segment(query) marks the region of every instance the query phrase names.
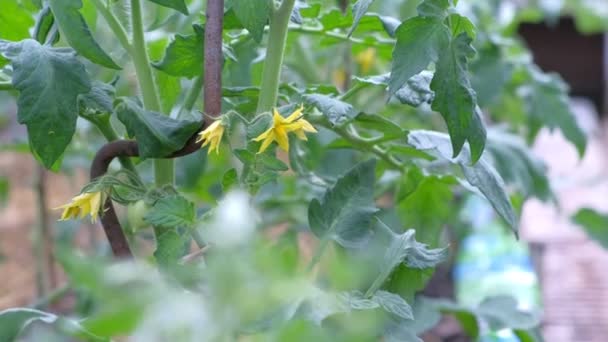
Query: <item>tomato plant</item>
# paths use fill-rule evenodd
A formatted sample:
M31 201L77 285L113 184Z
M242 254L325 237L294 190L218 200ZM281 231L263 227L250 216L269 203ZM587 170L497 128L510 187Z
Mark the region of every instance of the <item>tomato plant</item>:
M114 257L113 261L85 258L67 248L57 252L79 300L95 303L67 317L30 309L0 311L0 341L55 335L95 341L129 336L136 341L276 340L413 341L437 323L441 314L454 314L472 339L491 329L511 328L523 340L536 340L537 317L505 298L481 299L478 307L468 308L449 301L418 296L439 264L447 261L454 248L445 232L458 228L463 195L483 196L517 237L519 206L530 197L550 201L552 193L543 164L527 148L543 126L560 130L582 156L587 140L567 105L567 85L555 74L544 73L533 62L525 45L514 34L517 23L541 12L526 7L525 15L505 15L500 1L446 0L403 1L385 0L331 1L259 0L5 0L0 19L0 90L10 93L18 107L18 121L27 127L27 147L42 166L59 172L90 161L91 182L61 208L61 220L90 218L104 227ZM586 7L567 3L579 18L600 15ZM128 206L128 220L113 206ZM599 19L587 30L604 29ZM136 230L149 224L154 230Z

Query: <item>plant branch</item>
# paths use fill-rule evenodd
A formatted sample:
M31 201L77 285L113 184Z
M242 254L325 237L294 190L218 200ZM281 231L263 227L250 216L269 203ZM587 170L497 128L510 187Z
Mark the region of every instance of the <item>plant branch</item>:
M333 131L352 144L362 150L372 153L389 165L393 169L401 171L404 169L404 165L387 151L377 144L378 140L374 138L364 138L359 135L355 128L349 125L340 126L338 125L333 126L323 116L319 116L315 117L311 117L309 121Z
M223 0L208 0L208 13L213 13L210 20L206 22L206 32L215 32L216 36L210 38L207 42L215 42L205 46L205 61L206 73L218 76L221 81L222 32ZM138 142L130 140L118 140L106 144L98 151L91 166L90 177L93 180L106 174L110 163L115 157L135 157L139 156ZM124 232L116 215L111 199L108 199L104 205L105 211L101 218L101 222L115 257L133 257ZM211 108L220 109L221 101L221 83L217 82L208 83L205 77L205 113L213 114L207 106L216 106ZM198 132L192 135L183 148L163 158L171 159L187 155L200 150L200 143L196 143ZM203 120L199 131L205 128L205 120ZM219 49L210 48L212 46L217 47L219 42Z
M5 91L14 90L14 88L11 82L9 81L7 82L0 82L0 91Z
M201 94L204 81L204 76L199 76L194 79L184 101L184 103L180 111L180 112L191 112L194 107L194 105Z
M307 34L324 36L347 42L351 42L355 44L363 45L373 47L383 47L392 46L396 43L394 39L382 39L378 38L373 40L366 40L354 37L350 37L345 34L339 33L337 32L327 31L322 28L316 28L308 27L301 25L292 24L289 28L291 31L296 32Z
M98 11L104 18L106 22L110 28L125 50L130 54L132 54L132 46L130 42L126 31L122 25L116 17L112 12L107 6L103 4L101 0L91 0Z
M158 112L162 112L156 82L151 68L145 40L142 10L142 6L140 0L131 0L131 16L133 36L133 40L132 56L138 81L142 95L144 107L148 110ZM155 183L158 187L168 184L173 184L174 180L174 162L165 160L154 160L155 179Z
M281 72L289 24L295 1L296 0L282 0L280 7L271 15L268 41L268 45L263 70L261 85L261 91L259 97L257 109L257 113L269 111L276 105Z
M110 121L110 116L106 114L102 114L100 115L80 115L85 119L95 125L106 139L109 142L120 140ZM133 163L130 158L126 157L119 157L119 160L123 168L124 168L132 172L136 175L138 175L137 171Z

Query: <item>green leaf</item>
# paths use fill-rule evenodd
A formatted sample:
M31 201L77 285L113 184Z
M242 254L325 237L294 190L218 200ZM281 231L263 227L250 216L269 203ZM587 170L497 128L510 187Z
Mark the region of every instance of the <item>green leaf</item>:
M39 324L50 325L65 337L70 336L80 340L93 341L106 341L88 332L76 321L64 318L50 313L28 308L12 308L0 312L0 341L12 342L21 340L21 336L26 334L30 327Z
M160 266L164 267L169 266L176 265L181 258L187 254L190 241L190 235L186 232L173 227L174 228L166 228L161 230L160 235L158 233L156 249L154 253L154 256Z
M471 78L471 84L477 95L478 104L483 108L495 102L505 90L505 86L513 76L513 67L512 63L508 62L501 52L495 45L479 49L478 57L470 64Z
M397 40L393 53L393 61L389 85L389 93L393 95L411 78L425 69L430 63L438 60L440 55L444 55L443 51L449 40L449 29L444 24L441 18L418 16L405 21L401 24L395 33Z
M79 101L79 109L81 113L113 113L113 104L115 93L115 89L112 85L97 81L93 81L89 92L80 95L78 99Z
M608 215L599 213L592 209L586 208L579 210L572 218L575 223L583 227L588 235L606 249L608 249Z
M118 119L126 126L129 136L136 138L139 144L139 152L141 157L146 158L165 157L182 148L185 144L200 127L201 123L197 121L176 120L162 114L144 110L132 100L123 97L115 109Z
M451 4L451 0L425 0L416 8L420 16L429 17L434 17L442 19L447 15L447 11Z
M202 26L198 25L193 25L194 34L188 35L176 35L173 41L167 46L163 59L153 63L154 67L170 75L178 77L186 77L190 78L202 75L203 71L203 58L204 30Z
M514 135L504 132L492 131L488 138L487 150L495 165L498 171L508 185L513 183L525 198L532 196L544 201L551 199L553 195L547 176L547 169L542 161L532 154L531 150L519 136Z
M310 94L303 97L306 102L314 106L325 115L332 125L339 125L354 118L359 113L352 105L327 95L317 94Z
M184 0L148 0L162 6L174 9L180 12L185 15L189 15L188 9Z
M390 141L388 140L402 139L406 134L404 130L398 124L383 116L376 114L369 114L361 112L356 116L355 121L358 124L363 128L367 130L371 130L383 133L382 134L383 140Z
M360 21L363 16L367 11L374 0L358 0L353 6L352 10L354 18L353 23L348 33L348 36L351 36L354 31L358 25Z
M32 320L38 320L42 319L57 320L55 315L37 310L26 308L16 308L14 309L8 309L0 312L0 341L16 341L23 330L32 323Z
M152 208L147 213L144 217L144 220L154 226L167 227L175 227L190 226L194 223L196 216L194 204L181 196L171 196L162 198L156 202Z
M310 203L308 210L308 219L311 230L324 244L333 239L342 246L348 248L355 248L363 246L369 239L372 233L370 228L372 216L377 210L374 205L375 160L370 160L357 165L336 181L335 186L326 192L321 200L313 199Z
M413 76L404 83L402 87L397 90L393 95L403 104L407 104L416 108L424 103L430 104L433 101L435 94L430 88L431 81L433 77L433 73L429 71L423 71ZM359 82L375 85L388 85L390 74L385 74L361 78L355 76L355 80Z
M82 0L49 0L49 4L55 19L61 30L63 36L72 47L80 54L94 63L113 69L121 69L103 50L94 39L83 17L79 11L82 7Z
M402 234L395 234L388 226L378 219L377 224L381 233L389 237L389 243L379 268L380 272L366 293L366 296L370 296L378 290L386 281L397 267L402 263L406 266L413 269L425 269L432 268L444 260L447 255L447 249L428 249L427 245L420 243L415 240L415 229L410 229Z
M481 157L477 163L472 165L470 154L468 149L463 149L463 153L454 159L449 137L444 134L436 132L420 130L412 131L408 135L408 143L418 149L426 152L436 157L460 166L465 177L471 185L479 189L480 191L492 205L496 212L500 215L516 234L518 229L518 220L505 189L504 181L493 166L486 160L485 156Z
M42 44L46 42L49 34L55 23L55 20L50 8L47 4L40 12L37 17L32 37L37 41ZM57 35L57 40L59 39L59 35Z
M485 140L478 141L476 137L481 136L485 137L485 131L479 132L484 126L474 124L476 113L476 95L470 84L468 76L467 59L472 58L476 51L470 46L472 39L463 33L451 41L439 58L436 65L436 70L430 87L435 93L435 98L432 104L432 109L441 113L446 123L451 138L454 157L459 154L464 144L468 140L471 147L473 162L477 161L483 151Z
M537 314L520 310L517 302L514 298L506 296L497 296L485 299L479 305L475 311L477 315L487 323L490 329L496 331L507 328L522 330L527 330L536 327L540 322Z
M272 0L232 0L232 8L234 11L236 16L243 25L251 34L254 40L258 42L261 42L264 33L264 29L270 17L274 4Z
M410 320L413 319L413 315L411 306L400 296L396 294L385 291L377 291L371 298L371 300L379 304L385 311L393 314L397 316L402 319Z
M34 24L34 19L32 16L20 2L16 0L4 0L2 3L2 8L0 11L0 35L0 39L4 39L12 41L19 41L30 37L29 30Z
M403 225L407 227L415 227L418 240L434 248L438 245L438 240L445 223L449 221L452 212L450 204L453 198L452 187L456 182L449 177L424 176L420 170L415 168L411 168L402 181L402 186L397 193L396 203L397 211Z
M33 40L28 39L17 43L4 43L0 40L0 50L12 63L13 71L13 86L20 92L18 100L18 117L19 123L27 125L31 149L38 155L45 166L49 169L60 158L73 136L75 129L78 113L78 96L90 91L91 85L87 74L83 65L75 56L72 49L46 47Z
M236 168L232 168L225 172L222 178L222 190L225 194L227 192L235 186L238 185L238 174Z
M529 115L530 127L529 134L530 138L535 137L541 127L546 124L551 130L559 128L566 139L575 145L580 157L584 154L586 146L586 136L579 126L573 113L571 112L568 99L568 87L557 74L545 74L533 67L530 71L533 83L522 86L519 90L519 94L524 98Z

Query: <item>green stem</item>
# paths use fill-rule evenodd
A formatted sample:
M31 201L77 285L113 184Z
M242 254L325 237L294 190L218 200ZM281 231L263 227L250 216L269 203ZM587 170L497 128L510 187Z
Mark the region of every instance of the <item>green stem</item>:
M362 82L358 82L347 91L339 97L343 101L345 101L349 99L355 95L361 90L367 87L369 85L367 84Z
M187 94L182 108L180 112L191 112L194 107L194 105L201 94L204 81L204 76L200 76L195 78Z
M132 46L129 41L128 36L126 31L122 25L116 17L108 7L102 3L102 0L91 0L98 11L104 18L108 25L123 47L130 55L132 52Z
M352 144L362 150L372 153L385 162L394 170L403 171L404 169L404 165L387 151L377 144L378 140L375 138L364 138L360 136L354 127L350 126L332 126L324 117L320 116L314 117L315 116L309 118L312 124L313 123L333 131Z
M0 91L7 91L15 89L10 81L8 82L0 82Z
M133 37L132 42L132 56L139 85L141 90L144 106L148 110L158 112L162 112L156 82L151 69L144 34L144 28L142 16L142 6L140 0L131 0L131 14ZM174 183L174 164L172 160L162 160L158 159L154 160L155 178L155 182L157 186L161 186Z
M281 70L284 54L289 23L295 2L295 0L283 0L279 8L273 14L270 21L267 52L266 53L266 59L264 64L261 85L261 90L257 108L258 113L269 111L275 106L277 101Z
M346 34L323 30L322 28L313 28L307 27L300 25L291 25L290 28L292 31L307 34L324 36L333 38L347 42L351 42L355 44L368 46L373 47L381 47L392 46L396 43L394 39L384 39L366 40L347 36Z

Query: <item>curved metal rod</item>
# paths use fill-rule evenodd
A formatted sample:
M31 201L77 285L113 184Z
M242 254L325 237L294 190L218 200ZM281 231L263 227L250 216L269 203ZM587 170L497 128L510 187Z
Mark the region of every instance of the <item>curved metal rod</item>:
M183 148L163 158L176 158L190 154L200 149L200 144L196 142L197 134L210 123L207 117L218 117L221 112L221 74L223 61L222 48L222 40L224 0L208 0L205 28L204 65L205 74L204 79L204 111L206 115L201 125L201 129L189 139ZM107 173L110 164L116 157L139 157L138 142L129 140L118 140L105 144L97 153L90 168L90 178L93 180ZM117 216L111 200L108 196L105 205L105 211L100 219L114 256L121 258L129 258L133 256L124 233Z

